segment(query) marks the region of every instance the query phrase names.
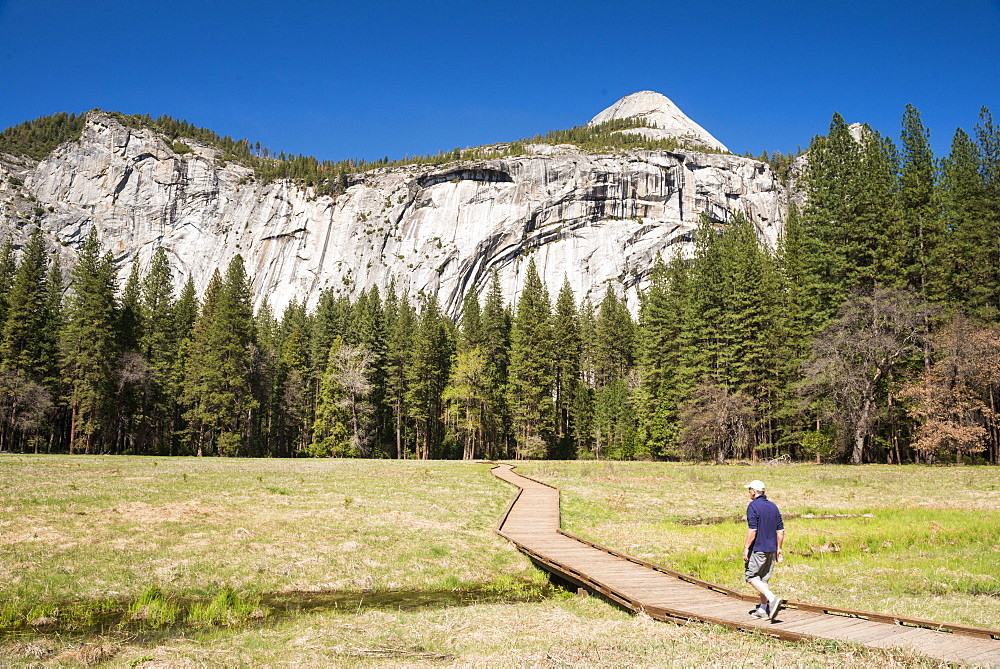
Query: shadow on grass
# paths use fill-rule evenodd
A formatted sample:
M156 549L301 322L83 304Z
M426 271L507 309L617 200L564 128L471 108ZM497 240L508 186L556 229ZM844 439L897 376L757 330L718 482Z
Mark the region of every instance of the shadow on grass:
M461 587L433 590L355 591L296 591L242 596L225 589L212 598L186 598L160 595L150 602L146 593L136 599L91 602L51 602L35 608L0 627L0 642L56 637L81 641L97 637L127 637L131 643L150 644L170 638L229 629L243 629L273 625L298 615L319 612L335 612L347 615L355 615L371 610L400 611L467 606L488 603L511 604L542 601L556 596L562 589L550 583L514 581L477 587Z

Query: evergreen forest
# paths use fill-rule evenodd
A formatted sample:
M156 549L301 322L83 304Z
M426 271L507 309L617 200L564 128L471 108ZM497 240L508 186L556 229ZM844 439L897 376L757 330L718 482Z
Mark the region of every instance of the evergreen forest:
M0 451L276 457L490 458L752 460L783 458L854 463L1000 462L1000 131L985 107L971 135L958 128L946 156L936 158L917 109L906 107L898 142L834 115L827 135L814 137L799 175L780 160L805 197L788 212L786 229L776 250L762 244L752 223L738 215L725 224L703 220L695 235L693 252L659 260L634 318L613 284L595 299L543 283L531 261L520 297L506 304L496 274L482 293L468 292L457 322L443 315L435 296L371 288L351 299L326 290L311 309L295 301L276 314L266 302L256 309L242 257L217 270L201 296L189 280L177 293L172 268L163 249L119 286L114 260L93 231L81 249L78 264L65 274L37 228L25 248L0 247ZM50 122L47 136L78 132L78 116ZM22 128L4 140L44 150ZM177 127L176 137L190 136L191 128Z

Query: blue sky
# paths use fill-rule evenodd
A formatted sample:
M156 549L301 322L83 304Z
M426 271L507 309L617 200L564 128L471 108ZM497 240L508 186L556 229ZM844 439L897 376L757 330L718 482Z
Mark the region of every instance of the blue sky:
M532 1L275 1L0 0L0 128L59 111L81 112L96 107L130 113L167 114L236 138L248 138L276 151L314 155L321 159L398 157L509 140L581 124L618 99L637 90L658 90L735 152L793 151L827 129L834 110L896 138L905 104L913 103L921 112L937 154L946 153L956 126L971 131L984 104L1000 119L1000 0L680 1L578 0Z

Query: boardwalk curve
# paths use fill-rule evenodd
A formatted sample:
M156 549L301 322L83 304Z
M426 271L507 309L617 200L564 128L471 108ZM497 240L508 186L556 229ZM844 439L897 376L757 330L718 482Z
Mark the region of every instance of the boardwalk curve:
M757 631L787 640L828 639L851 642L874 648L904 648L935 659L984 666L1000 666L1000 631L790 601L774 621L750 618L748 604L756 604L758 596L741 593L628 556L568 534L560 528L559 490L513 472L511 465L503 464L492 469L494 475L520 489L500 520L497 530L540 568L575 587L607 599L631 611L642 612L655 619L678 622L701 621L747 631Z

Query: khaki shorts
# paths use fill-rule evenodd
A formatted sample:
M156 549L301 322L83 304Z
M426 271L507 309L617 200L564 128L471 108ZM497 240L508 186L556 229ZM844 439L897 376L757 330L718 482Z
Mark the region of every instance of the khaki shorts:
M749 559L745 564L745 580L750 581L751 579L759 577L763 582L768 582L773 570L777 554L776 552L751 552Z

